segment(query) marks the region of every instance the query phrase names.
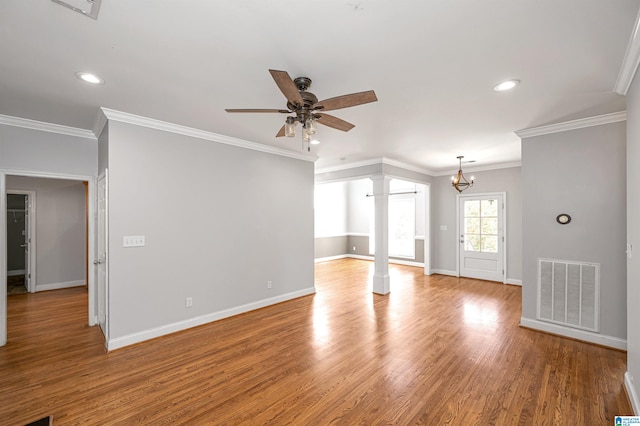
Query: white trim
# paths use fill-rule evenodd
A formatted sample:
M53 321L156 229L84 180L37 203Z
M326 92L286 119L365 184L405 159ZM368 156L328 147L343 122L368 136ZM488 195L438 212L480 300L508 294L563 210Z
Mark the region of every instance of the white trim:
M351 235L347 233L339 233L337 234L323 234L315 236L314 237L315 239L326 238L346 237L347 237Z
M583 118L560 123L525 129L515 131L516 135L521 138L526 138L538 136L572 130L618 122L626 120L627 111L620 111L622 112L617 112L593 117Z
M314 259L315 264L316 263L347 258L351 258L361 260L372 261L376 261L374 256L361 255L353 254L344 254L340 255L332 256ZM418 267L424 267L424 263L415 261L404 260L395 258L389 258L389 263Z
M435 274L451 276L457 277L457 273L456 271L440 269L432 269L431 272L431 274Z
M26 274L26 270L22 269L23 270L11 270L7 271L7 276L13 276L24 275Z
M95 134L90 130L77 128L56 124L44 122L23 118L4 115L0 115L0 124L9 126L25 128L33 130L41 131L71 136L84 138L92 140L96 140Z
M98 138L104 129L107 124L108 120L106 115L101 111L97 115L93 128L93 132L96 138Z
M349 236L356 237L369 237L369 233L341 233L337 234L334 234L320 235L313 237L316 238L324 238L343 237L351 237ZM416 239L418 239L417 236Z
M632 406L632 409L635 415L640 415L640 400L638 394L634 385L634 380L632 375L627 371L624 376L624 386Z
M431 170L415 166L384 157L370 159L359 161L321 168L315 169L315 174L320 174L333 172L337 171L346 170L373 165L388 165L398 167L410 171L432 176L434 172Z
M74 287L85 286L86 284L85 280L79 280L75 281L45 284L40 284L36 285L36 292L52 290L68 288Z
M220 143L267 153L307 161L314 162L318 159L316 155L282 149L268 145L261 144L193 128L127 113L105 108L101 108L102 113L110 120L121 122L186 136Z
M640 62L640 39L639 35L640 19L640 11L636 19L633 31L629 39L621 67L616 81L613 90L615 92L622 95L626 95L634 78Z
M36 191L30 190L18 190L6 189L6 194L14 194L25 195L28 199L29 204L28 211L28 218L29 224L25 223L25 227L28 228L29 238L29 261L28 265L29 269L24 271L25 276L28 272L29 275L25 281L27 291L32 293L36 291L37 275L37 221L36 217L37 213L36 195Z
M611 336L604 335L597 333L579 329L567 327L532 319L521 317L520 325L523 327L558 335L605 346L622 350L627 350L627 340Z
M404 265L409 266L420 267L424 267L424 263L416 261L404 260L393 258L389 258L389 263Z
M107 340L107 350L109 351L127 346L172 333L209 323L272 305L316 293L315 287L310 287L305 289L262 300L231 308L173 323L112 339Z
M348 233L347 236L358 237L369 237L369 233Z
M314 263L318 263L322 262L335 260L342 259L350 257L348 254L343 254L341 255L331 256L320 258L318 258L314 259Z
M490 171L502 169L511 168L521 167L521 161L516 161L514 162L491 164L483 166L482 165L475 167L469 167L465 166L464 171L469 173L486 171ZM439 171L432 176L439 177L443 176L454 175L458 172L458 168L440 171Z
M522 280L516 279L506 279L505 282L505 284L508 284L522 286Z

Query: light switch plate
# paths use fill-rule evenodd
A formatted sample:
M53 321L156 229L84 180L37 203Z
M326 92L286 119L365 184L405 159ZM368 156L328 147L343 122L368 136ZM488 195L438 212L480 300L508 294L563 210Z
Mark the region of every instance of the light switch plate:
M141 247L145 246L145 236L124 236L123 239L123 247Z

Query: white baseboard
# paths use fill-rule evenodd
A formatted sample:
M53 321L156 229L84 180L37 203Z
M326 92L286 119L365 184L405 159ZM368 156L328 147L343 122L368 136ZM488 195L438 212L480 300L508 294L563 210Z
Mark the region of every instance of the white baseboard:
M184 330L254 310L278 303L313 294L316 292L315 287L311 287L305 289L235 307L173 323L120 337L111 339L106 342L106 348L109 351L165 335Z
M84 280L80 280L78 281L74 281L58 283L42 284L36 285L36 292L67 288L82 286L85 286L86 284Z
M605 346L622 350L627 350L627 340L619 338L600 334L584 330L581 330L541 321L538 320L521 317L520 325L524 327L549 333Z
M11 270L7 271L7 276L13 276L24 275L26 274L26 270L22 269L24 270Z
M349 255L345 254L340 255L332 256L320 258L317 258L313 261L316 263L328 261L341 259L349 257Z
M432 269L431 272L433 274L437 274L444 275L453 276L457 277L457 272L455 271L439 269Z
M508 279L510 278L506 279L505 284L508 284L522 286L522 280L512 279Z
M634 384L634 379L632 375L627 371L624 376L624 383L626 391L631 403L634 415L640 415L640 400Z

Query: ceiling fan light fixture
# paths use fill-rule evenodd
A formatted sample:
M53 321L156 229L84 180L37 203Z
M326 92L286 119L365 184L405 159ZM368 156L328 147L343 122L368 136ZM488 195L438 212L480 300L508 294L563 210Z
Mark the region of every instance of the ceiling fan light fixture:
M303 129L302 134L302 141L305 142L311 142L311 136L307 130L308 129Z
M493 89L494 91L499 92L511 90L520 84L520 80L508 80L500 83L496 85Z
M295 119L292 117L287 117L286 123L285 124L285 128L284 132L286 137L294 137L295 135Z
M317 133L317 127L314 119L312 118L308 118L305 123L305 128L308 134L313 135Z

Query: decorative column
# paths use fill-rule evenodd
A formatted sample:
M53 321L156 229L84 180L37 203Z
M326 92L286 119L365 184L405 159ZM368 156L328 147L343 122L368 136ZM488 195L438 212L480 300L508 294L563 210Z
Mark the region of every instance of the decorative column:
M390 182L391 178L384 175L371 176L373 183L374 202L375 210L375 257L373 283L373 292L382 295L387 295L390 291L389 263L388 246L388 207Z

